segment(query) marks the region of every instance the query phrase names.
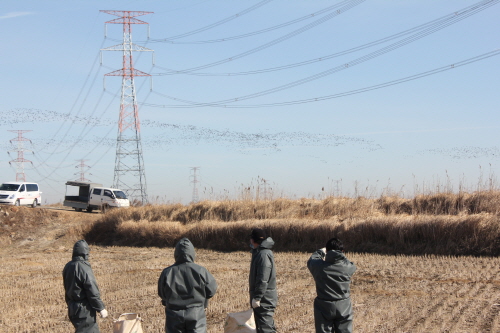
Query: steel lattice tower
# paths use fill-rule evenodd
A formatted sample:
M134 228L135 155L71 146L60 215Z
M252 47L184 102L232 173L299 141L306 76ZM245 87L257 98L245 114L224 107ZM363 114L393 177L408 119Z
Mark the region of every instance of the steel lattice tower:
M89 160L82 159L78 160L76 160L80 162L79 165L76 166L76 168L80 168L80 172L74 174L80 176L78 180L78 181L85 182L90 182L90 180L86 178L85 177L85 171L91 167L87 165L84 162ZM92 175L91 173L88 174Z
M17 158L13 160L9 161L9 164L16 163L16 182L26 182L26 176L24 170L24 163L28 163L28 162L32 164L32 161L26 160L24 157L24 152L32 152L32 151L24 148L24 142L31 142L31 140L23 137L23 134L32 131L30 130L9 130L9 132L13 132L18 134L18 136L10 141L10 143L17 142L17 149L12 151L17 153Z
M122 76L122 81L121 98L117 140L113 187L123 189L131 199L140 200L143 204L147 203L147 197L146 180L140 132L140 125L134 79L137 76L151 76L134 68L133 59L133 51L153 51L144 47L132 43L132 24L149 24L134 17L150 14L153 12L137 11L128 11L100 10L102 12L119 17L106 23L123 25L123 40L122 44L116 45L101 50L106 51L123 51L123 65L121 69L104 75L107 76Z
M193 175L189 177L193 179L191 182L193 184L192 203L196 203L199 202L199 198L197 185L199 182L198 177L197 179L197 174L196 172L201 168L199 167L192 167L191 170L193 171Z

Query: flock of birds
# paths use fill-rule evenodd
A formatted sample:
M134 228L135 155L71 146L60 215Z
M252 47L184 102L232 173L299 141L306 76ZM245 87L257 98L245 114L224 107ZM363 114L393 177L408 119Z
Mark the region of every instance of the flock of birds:
M204 144L223 146L243 154L249 154L257 151L265 154L278 153L285 147L313 146L318 147L334 147L346 145L354 145L364 147L370 150L382 149L379 145L369 140L361 138L331 134L311 133L302 131L278 132L262 131L251 133L227 129L223 130L205 127L167 123L154 120L144 119L141 123L141 138L144 150L170 150L172 146ZM0 127L11 128L22 126L24 129L45 123L56 125L52 128L57 129L60 123L70 124L76 129L65 135L63 140L59 139L67 129L62 128L59 136L46 132L40 135L36 129L25 137L36 137L36 147L40 147L45 151L51 151L57 146L53 154L64 153L69 146L79 150L98 145L104 147L116 146L116 132L113 128L117 123L111 119L92 117L81 115L75 116L48 110L16 109L5 112L0 120ZM100 131L100 135L96 135L95 127L110 129L106 138L104 131ZM5 139L0 145L5 148L13 146ZM83 137L78 136L80 132L85 133L89 133ZM86 130L80 131L82 125L86 126ZM6 135L15 136L11 133Z
M373 141L359 137L317 133L310 133L301 131L279 132L273 132L266 130L255 132L246 132L188 125L173 124L144 118L141 122L142 145L145 151L169 150L175 146L186 146L202 144L221 146L241 154L273 154L278 153L285 149L304 146L311 147L334 147L343 146L356 147L369 152L384 149L380 145ZM91 147L114 147L116 143L116 120L82 115L75 116L50 110L24 109L15 109L2 112L0 120L1 135L2 139L0 145L4 151L15 150L14 144L9 141L17 136L6 130L20 129L33 131L25 134L25 138L32 138L36 148L42 152L49 152L53 155L64 154L70 149L76 149L86 152ZM445 149L439 148L420 151L416 153L439 155L454 159L496 158L500 157L500 151L498 147L480 147L468 146ZM62 125L71 126L75 129L69 131ZM321 158L321 162L326 163L327 159ZM50 124L49 128L41 124ZM59 133L53 133L59 128ZM43 131L36 128L45 128ZM101 128L100 132L95 128Z
M432 154L444 156L455 160L468 159L486 158L495 159L500 158L500 150L497 146L489 147L466 146L464 147L458 147L446 149L432 149L421 152L424 154Z

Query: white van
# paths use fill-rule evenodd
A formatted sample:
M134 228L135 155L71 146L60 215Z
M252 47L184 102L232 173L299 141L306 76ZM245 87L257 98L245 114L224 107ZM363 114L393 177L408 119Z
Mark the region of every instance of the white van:
M39 187L37 183L17 182L9 182L3 183L0 187L0 204L5 204L18 206L23 205L29 205L34 208L42 203L41 192L39 191Z

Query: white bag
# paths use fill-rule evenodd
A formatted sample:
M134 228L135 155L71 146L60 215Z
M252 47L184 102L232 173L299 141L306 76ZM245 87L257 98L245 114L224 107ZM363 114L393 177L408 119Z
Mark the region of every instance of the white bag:
M113 325L113 333L143 333L141 322L142 320L138 314L134 313L125 313L121 314L117 320L115 318Z
M241 312L233 313L229 313L226 318L224 326L224 333L256 333L256 326L254 318L253 309L249 309L249 310Z

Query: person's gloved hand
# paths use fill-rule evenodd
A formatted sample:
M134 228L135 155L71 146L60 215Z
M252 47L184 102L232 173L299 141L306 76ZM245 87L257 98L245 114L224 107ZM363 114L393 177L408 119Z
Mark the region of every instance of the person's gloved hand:
M261 302L255 299L252 299L251 306L252 304L252 308L257 308L261 306L260 303Z
M104 318L108 317L108 311L105 309L104 309L100 311L100 315L103 319Z

